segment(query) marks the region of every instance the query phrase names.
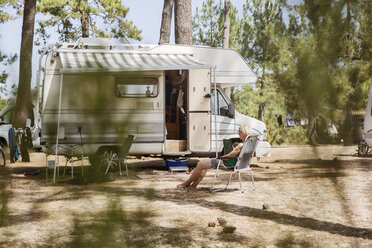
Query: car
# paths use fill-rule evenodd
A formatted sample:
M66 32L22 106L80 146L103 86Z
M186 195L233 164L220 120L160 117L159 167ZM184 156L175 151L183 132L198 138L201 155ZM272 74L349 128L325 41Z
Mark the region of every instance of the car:
M16 104L8 104L0 113L0 144L3 148L8 146L9 144L9 139L8 137L9 129L13 127L12 121L14 113L15 105ZM33 148L36 149L41 149L40 140L40 134L41 130L39 126L38 127L39 118L33 118L35 117L34 112L34 110L33 110L29 119L27 119L27 123L26 126L30 128L32 140Z

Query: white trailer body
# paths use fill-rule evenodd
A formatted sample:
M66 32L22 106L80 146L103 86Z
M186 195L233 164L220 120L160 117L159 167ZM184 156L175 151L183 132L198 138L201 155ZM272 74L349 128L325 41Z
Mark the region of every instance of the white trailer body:
M197 156L212 156L223 149L222 140L228 138L238 138L237 132L240 125L245 123L250 125L254 131L260 135L260 141L256 153L258 157L269 156L270 146L266 139L266 127L264 123L256 119L237 113L229 99L223 92L224 87L254 83L257 78L245 61L235 50L203 47L168 45L153 46L148 49L117 49L120 47L99 39L82 39L80 43L72 44L65 44L61 47L52 51L47 55L45 63L41 103L42 123L42 139L44 151L50 153L64 153L64 150L79 148L73 152L77 153L94 154L100 150L116 147L127 134L135 135L135 139L130 151L131 154L160 154L166 156L192 155Z
M368 101L366 110L366 114L365 114L363 130L364 140L368 145L370 147L372 147L372 85L369 92L369 94Z

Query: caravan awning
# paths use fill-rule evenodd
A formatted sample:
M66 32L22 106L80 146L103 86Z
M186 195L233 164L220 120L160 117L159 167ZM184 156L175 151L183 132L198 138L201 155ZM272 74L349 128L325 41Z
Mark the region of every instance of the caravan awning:
M61 73L101 72L111 72L134 71L145 71L168 70L195 69L203 69L214 68L214 66L203 63L197 60L190 54L149 53L143 52L137 52L102 50L84 50L74 51L68 50L70 51L58 51L61 59L62 67Z

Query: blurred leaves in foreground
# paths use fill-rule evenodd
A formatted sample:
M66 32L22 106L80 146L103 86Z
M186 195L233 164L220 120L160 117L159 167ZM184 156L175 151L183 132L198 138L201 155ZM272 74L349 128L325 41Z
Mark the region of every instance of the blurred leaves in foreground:
M252 67L258 76L258 81L254 86L243 88L243 92L236 92L232 97L239 111L264 121L267 125L271 144L288 143L309 143L316 144L330 139L323 132L319 132L321 119L325 118L335 125L339 132L338 140L343 139L347 145L352 142L353 126L353 118L352 111L365 110L369 88L372 82L372 1L356 0L319 0L287 1L277 0L253 1L247 0L243 8L243 17L239 18L239 13L234 13L234 31L230 35L230 46L238 50ZM198 44L220 46L221 29L218 24L222 21L207 18L212 13L223 13L223 5L213 5L207 0L202 12L194 17L194 22L212 20L193 35ZM302 127L306 132L306 136L298 128L281 132L275 124L275 114L296 116L296 121L306 120L307 125ZM279 133L290 137L280 138ZM290 138L299 134L297 139Z
M81 217L74 219L73 241L70 243L70 247L158 247L161 245L170 245L174 247L188 247L192 241L191 235L187 227L181 225L175 228L171 227L163 227L155 225L150 219L154 216L149 206L145 204L143 208L139 208L131 212L123 210L121 205L118 199L113 199L106 209L98 213L87 220L85 220ZM154 192L148 189L145 193L145 196Z

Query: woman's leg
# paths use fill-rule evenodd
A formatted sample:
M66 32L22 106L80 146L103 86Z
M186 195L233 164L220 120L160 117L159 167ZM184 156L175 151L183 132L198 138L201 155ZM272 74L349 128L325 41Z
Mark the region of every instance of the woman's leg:
M211 167L210 163L210 159L205 159L198 162L196 167L191 175L188 180L187 179L184 183L177 185L177 189L178 187L179 189L188 187L193 183L197 181L198 181L194 187L196 187L198 183L202 180L206 173L207 169L210 169Z
M195 180L194 181L189 187L192 189L196 189L197 186L202 180L205 176L207 172L207 169L203 169L205 170L201 170L201 171L198 178Z

